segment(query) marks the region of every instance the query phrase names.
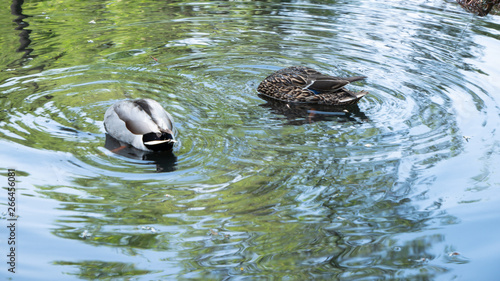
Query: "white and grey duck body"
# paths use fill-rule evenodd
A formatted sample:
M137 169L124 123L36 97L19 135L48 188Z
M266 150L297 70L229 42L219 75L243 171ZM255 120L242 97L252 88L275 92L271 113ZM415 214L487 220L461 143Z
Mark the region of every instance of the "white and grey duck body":
M117 102L107 109L104 118L104 125L105 129L109 135L117 140L122 144L130 145L138 149L146 151L162 151L171 150L175 142L174 131L175 130L173 118L159 103L151 99L137 99L135 100L125 100Z

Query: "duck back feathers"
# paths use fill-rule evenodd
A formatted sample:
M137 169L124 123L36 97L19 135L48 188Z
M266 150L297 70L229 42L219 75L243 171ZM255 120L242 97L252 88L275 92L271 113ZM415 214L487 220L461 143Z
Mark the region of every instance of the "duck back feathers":
M287 102L306 103L312 103L328 105L349 105L357 103L362 97L368 93L367 91L357 92L348 91L343 87L352 82L361 80L366 78L365 76L345 77L337 77L323 74L309 67L297 66L291 66L277 71L269 76L260 83L257 90L263 95L283 101Z
M173 132L174 128L173 119L171 115L163 109L159 103L150 99L140 99L136 100L126 100L117 102L106 111L104 119L104 126L109 135L121 142L125 144L129 144L139 149L148 151L167 150L171 149L175 141Z

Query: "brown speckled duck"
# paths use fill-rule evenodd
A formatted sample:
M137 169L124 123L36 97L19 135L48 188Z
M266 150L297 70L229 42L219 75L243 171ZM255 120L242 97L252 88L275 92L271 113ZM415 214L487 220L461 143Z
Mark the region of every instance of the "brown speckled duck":
M275 72L262 81L258 87L258 92L268 97L287 102L317 104L339 106L346 106L355 104L364 96L369 93L365 91L355 92L342 88L351 82L362 80L366 78L365 76L359 76L343 78L323 74L311 68L302 66L292 66Z

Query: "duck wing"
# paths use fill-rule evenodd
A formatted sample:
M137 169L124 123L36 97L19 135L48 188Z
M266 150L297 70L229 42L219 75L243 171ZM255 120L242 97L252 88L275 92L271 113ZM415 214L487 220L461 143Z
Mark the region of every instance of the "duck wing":
M147 133L156 132L160 132L160 128L154 121L149 113L149 109L142 106L140 102L138 103L136 99L135 101L127 101L121 102L115 105L114 110L118 118L122 120L125 124L126 128L132 133L136 135L143 135Z
M339 89L343 87L348 84L349 84L349 80L343 80L336 77L331 77L328 76L324 77L310 77L309 80L309 85L305 88L320 92L334 91Z
M136 103L139 103L140 105L148 114L161 131L166 131L170 132L173 128L174 119L159 103L151 99L142 99L140 100L136 100Z
M365 76L348 77L346 78L332 76L323 74L313 69L308 67L298 66L293 66L278 71L278 73L287 77L294 86L300 87L304 89L310 89L316 92L324 92L335 91L340 89L345 86L351 82L357 81L366 78Z
M362 80L366 78L365 76L346 77L346 78L331 76L321 74L323 75L315 77L310 77L310 85L306 88L320 92L335 91L340 89L350 83L356 81Z

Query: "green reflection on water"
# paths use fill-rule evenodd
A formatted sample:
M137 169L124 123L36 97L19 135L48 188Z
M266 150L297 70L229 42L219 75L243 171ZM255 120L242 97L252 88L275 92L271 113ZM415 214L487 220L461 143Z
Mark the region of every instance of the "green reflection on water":
M58 238L72 241L90 253L102 247L118 250L119 257L56 259L38 263L39 268L48 263L63 266L49 269L84 279L109 278L164 278L217 280L234 277L301 280L311 279L400 278L430 279L448 270L443 264L429 264L437 255L432 247L444 241L443 234L417 235L440 220L456 223L456 219L435 207L423 208L416 203L428 190L416 195L412 189L416 185L431 186L435 178L424 171L460 154L464 149L451 105L440 84L425 88L435 72L415 79L422 72L432 70L404 64L424 54L404 53L410 44L402 41L401 59L383 52L384 48L397 50L377 34L368 36L371 44L357 41L359 34L347 32L343 10L336 9L337 1L310 2L252 1L229 2L147 1L28 1L22 5L25 25L21 30L12 20L14 16L3 10L1 47L9 53L0 56L1 67L0 134L1 140L37 150L36 160L52 157L55 167L37 166L26 155L24 174L37 196L58 202L49 232ZM380 67L379 82L351 87L370 87L371 95L361 105L360 111L347 114L337 112L317 118L313 109L296 108L295 114L286 115L286 108L267 107L255 92L256 85L270 72L286 65L303 63L344 74ZM158 99L176 119L180 143L174 151L176 162L167 173L158 173L158 159L119 156L106 150L102 118L105 109L117 99L146 97ZM55 179L29 179L30 169L40 171ZM417 25L409 37L422 37L426 30L417 23L405 22ZM23 29L31 42L18 52ZM419 6L418 11L424 16L432 13ZM437 61L442 62L449 54L443 51ZM386 65L373 65L374 61L389 60ZM458 28L448 27L448 33L457 34ZM351 4L354 15L362 16ZM439 102L430 99L431 94L438 97ZM382 30L372 23L375 32Z

